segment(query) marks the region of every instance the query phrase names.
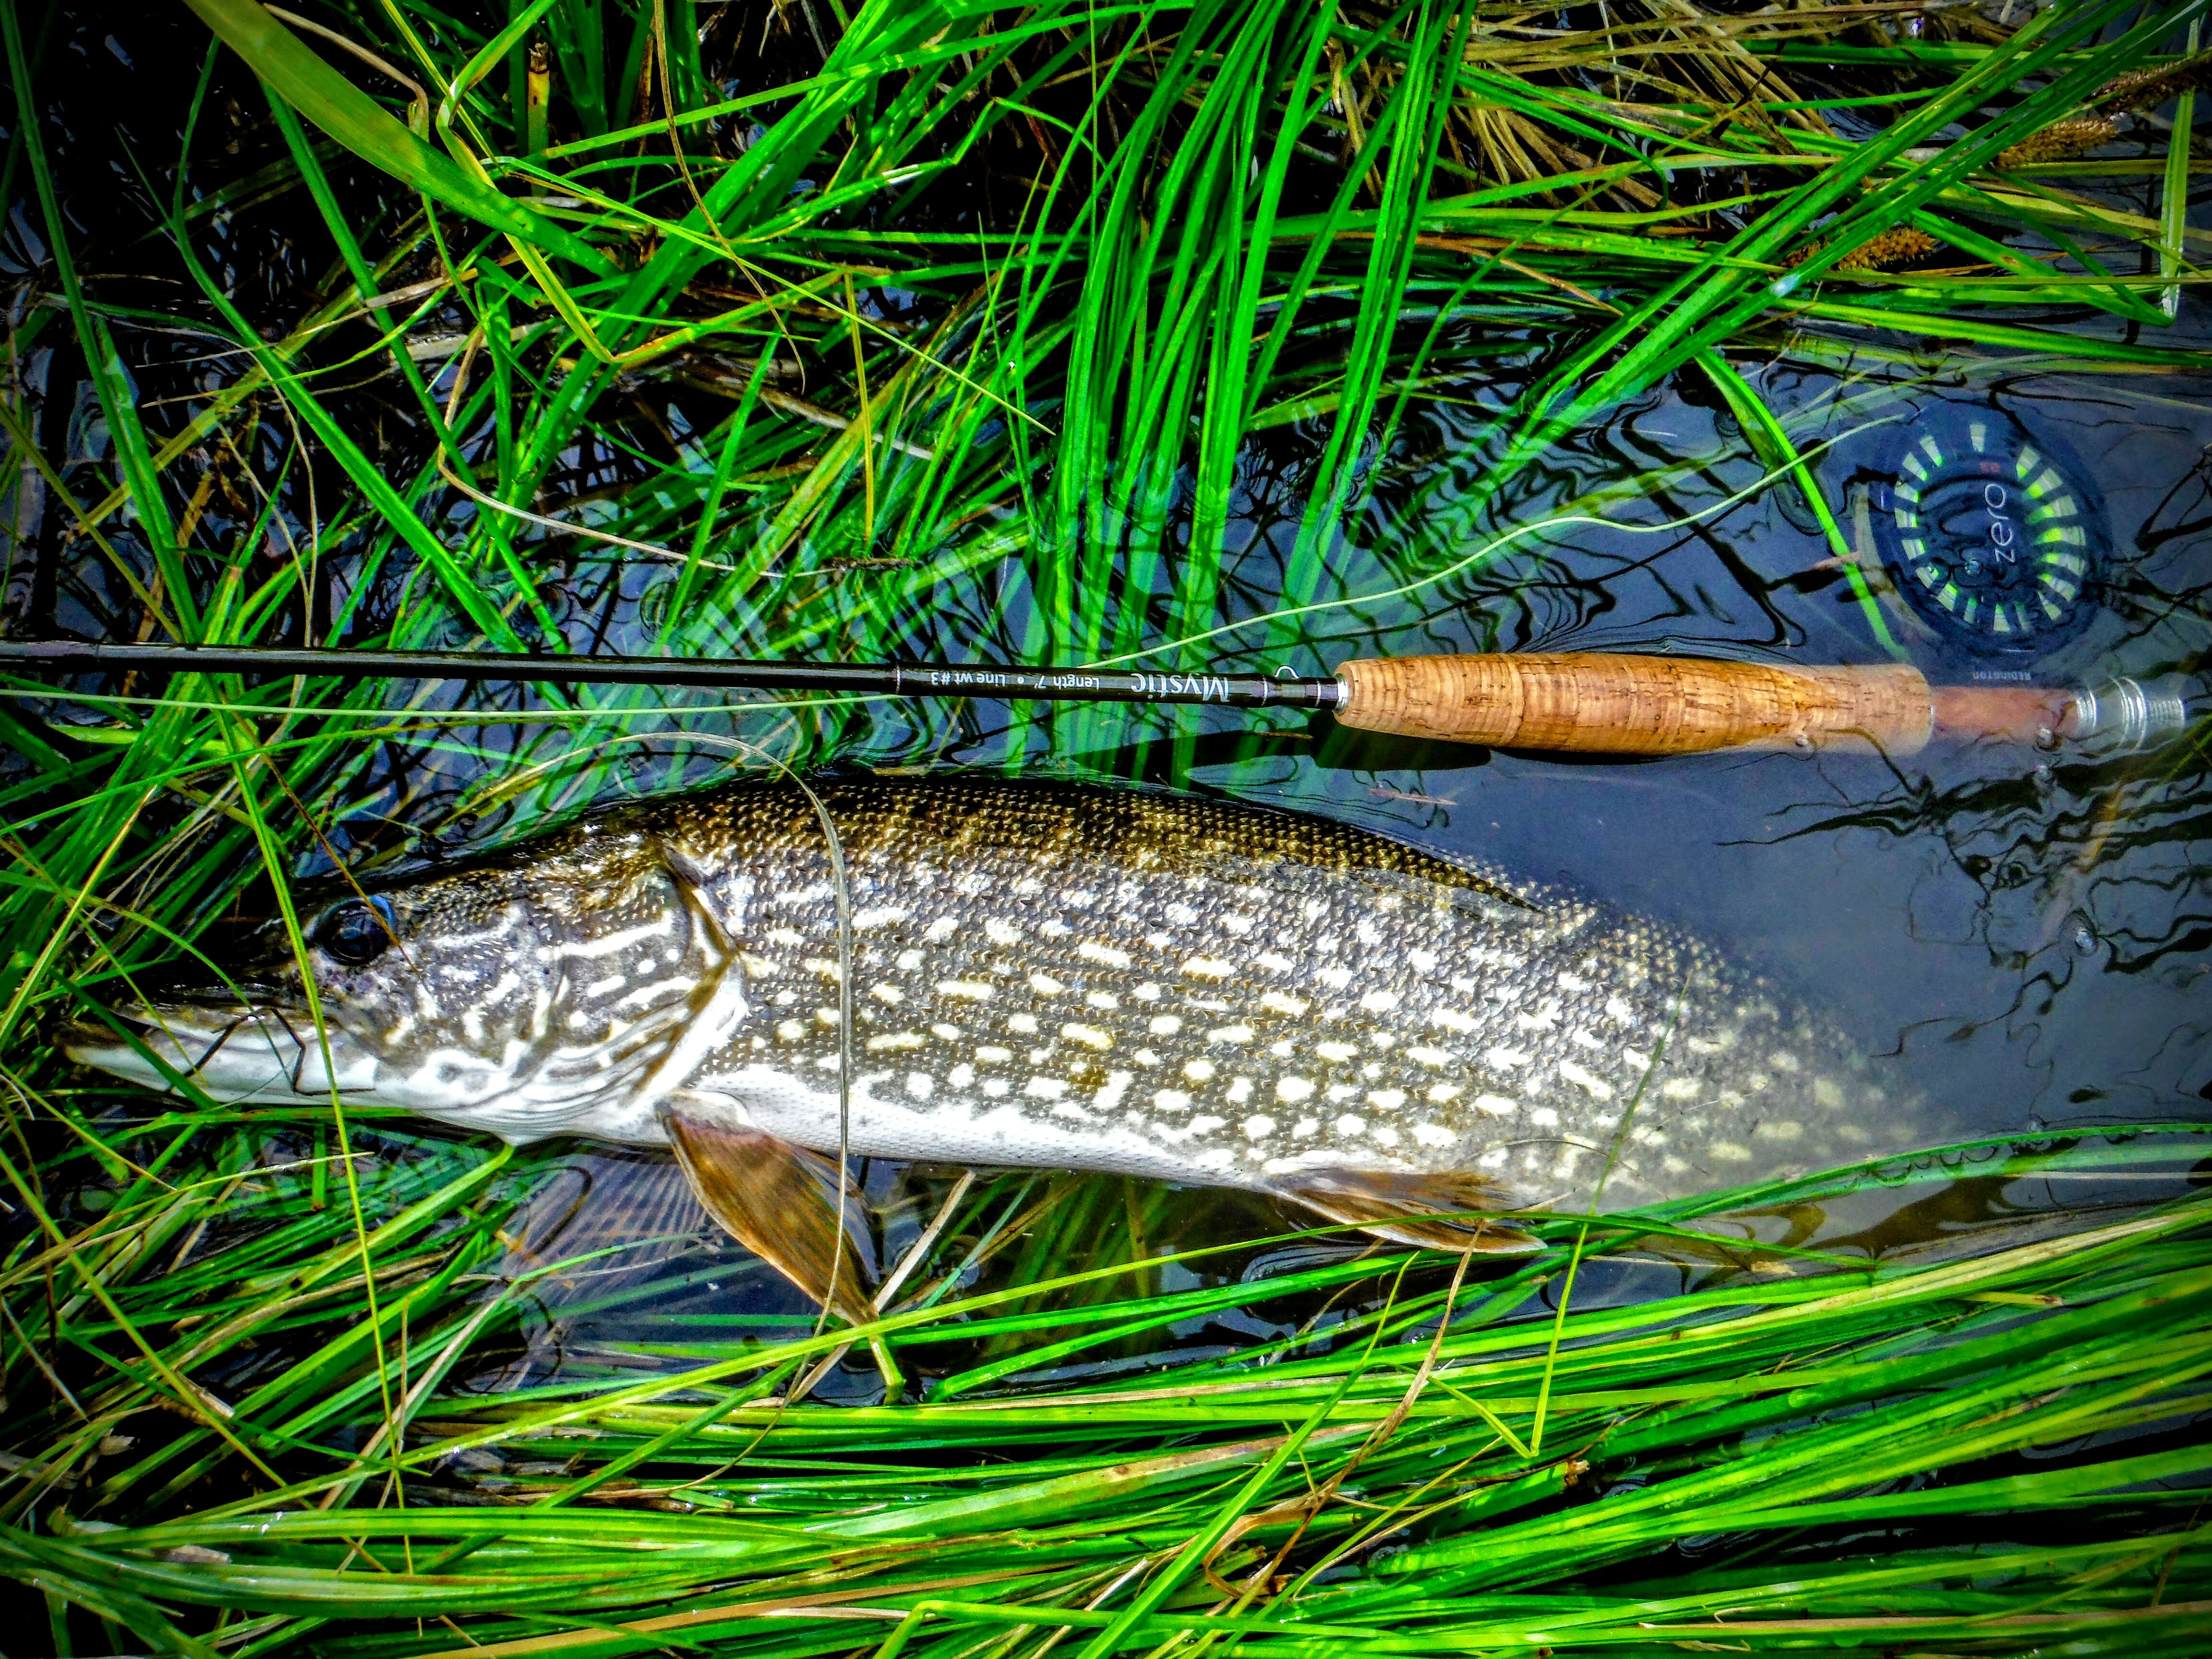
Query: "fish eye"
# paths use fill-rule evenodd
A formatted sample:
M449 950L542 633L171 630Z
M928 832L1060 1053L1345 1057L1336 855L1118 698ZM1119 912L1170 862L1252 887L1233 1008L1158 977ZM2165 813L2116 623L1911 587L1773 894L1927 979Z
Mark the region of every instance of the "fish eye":
M357 968L366 966L380 957L394 943L394 928L390 903L380 897L346 902L330 913L318 929L315 943L321 950L341 963Z

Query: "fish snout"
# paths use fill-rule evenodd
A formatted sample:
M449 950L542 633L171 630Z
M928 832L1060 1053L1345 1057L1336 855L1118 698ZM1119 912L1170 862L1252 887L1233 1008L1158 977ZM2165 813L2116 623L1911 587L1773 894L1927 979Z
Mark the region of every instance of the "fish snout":
M311 1023L274 1006L246 1007L234 998L172 999L109 1012L114 1024L90 1019L72 1019L57 1033L57 1044L71 1060L158 1091L175 1091L180 1078L214 1099L229 1103L327 1095L333 1087L351 1092L372 1086L378 1067L376 1060L335 1028L318 1041Z

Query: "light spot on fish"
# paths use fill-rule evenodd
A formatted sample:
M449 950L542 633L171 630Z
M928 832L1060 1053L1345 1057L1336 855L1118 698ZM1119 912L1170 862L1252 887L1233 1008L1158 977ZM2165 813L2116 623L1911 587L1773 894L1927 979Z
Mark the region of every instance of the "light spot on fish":
M1590 989L1589 981L1572 973L1563 971L1557 975L1555 983L1562 989L1571 994L1579 994Z
M1291 1133L1294 1139L1307 1139L1316 1133L1320 1127L1317 1118L1309 1116L1301 1118L1292 1126Z
M994 994L994 988L989 982L967 980L938 981L935 988L941 994L980 1001L990 1000Z
M1145 944L1153 950L1164 950L1169 947L1172 941L1172 936L1164 930L1154 930L1143 935Z
M1066 989L1066 985L1048 975L1040 973L1032 973L1028 979L1029 988L1036 994L1048 996L1059 994Z
M1580 1047L1593 1051L1601 1051L1605 1046L1601 1041L1592 1033L1578 1029L1570 1033L1570 1040Z
M1666 1099L1679 1101L1694 1100L1701 1091L1698 1081L1689 1079L1674 1079L1662 1085L1661 1092Z
M617 973L581 988L580 994L586 998L595 999L623 987L628 981L625 975Z
M1200 1058L1188 1060L1182 1068L1182 1074L1191 1081L1202 1083L1211 1079L1216 1073L1216 1066L1211 1060Z
M1253 1091L1253 1083L1249 1078L1238 1077L1233 1079L1225 1094L1229 1103L1241 1105L1249 1099Z
M965 1089L974 1082L975 1073L973 1066L964 1061L955 1066L947 1074L947 1082L955 1089Z
M905 1080L905 1087L910 1097L918 1100L926 1100L930 1097L933 1089L933 1081L930 1075L918 1072L908 1073Z
M975 1051L977 1059L987 1064L1002 1064L1012 1059L1012 1050L996 1045L979 1045Z
M1441 1066L1450 1062L1453 1056L1447 1051L1431 1047L1410 1048L1407 1052L1410 1057L1424 1065L1433 1066Z
M1156 1092L1153 1097L1154 1105L1158 1109L1165 1111L1181 1111L1188 1109L1191 1103L1191 1097L1184 1091L1164 1088Z
M1133 1063L1145 1066L1150 1066L1160 1063L1160 1058L1156 1052L1148 1048L1141 1048L1132 1057Z
M1154 1036L1171 1036L1179 1032L1182 1025L1182 1018L1173 1015L1158 1015L1152 1018L1148 1023L1148 1030Z
M1055 917L1048 917L1038 925L1038 932L1044 938L1056 939L1070 936L1073 930L1065 922Z
M1249 1025L1236 1024L1210 1030L1206 1034L1209 1042L1240 1044L1249 1042L1255 1036L1254 1029Z
M1138 985L1131 994L1138 1000L1149 1002L1158 1000L1162 994L1162 988L1158 982L1146 981Z
M1288 1103L1297 1103L1309 1098L1316 1092L1316 1085L1312 1080L1303 1077L1287 1076L1277 1080L1275 1090L1278 1099Z
M804 1035L805 1028L799 1020L794 1018L781 1021L776 1027L776 1033L780 1039L788 1042L799 1040Z
M1102 1052L1111 1047L1113 1040L1109 1033L1096 1026L1069 1022L1060 1028L1061 1036Z
M809 970L834 982L838 982L842 979L840 966L835 960L820 957L811 957L804 960L802 965Z
M1472 1033L1479 1028L1480 1022L1474 1017L1460 1011L1446 1009L1437 1011L1431 1016L1432 1023L1448 1030L1460 1034Z
M1243 1126L1245 1133L1249 1139L1258 1140L1272 1133L1277 1126L1274 1119L1263 1114L1257 1114L1246 1118Z
M1355 925L1354 934L1358 942L1363 945L1372 947L1382 944L1382 935L1370 921L1361 919Z
M1431 1103L1446 1104L1463 1092L1463 1085L1451 1083L1440 1083L1431 1086L1427 1092L1427 1098Z
M982 1091L988 1098L1003 1098L1009 1092L1009 1084L1006 1080L999 1079L988 1079L984 1080L981 1085Z
M920 967L925 958L925 954L921 949L909 949L900 953L896 959L896 965L902 971L912 971Z
M1559 1115L1555 1109L1548 1108L1538 1108L1528 1113L1528 1120L1532 1126L1540 1128L1553 1128L1558 1127L1559 1121Z
M1133 1079L1133 1074L1127 1071L1109 1072L1106 1084L1097 1091L1094 1097L1094 1103L1101 1111L1110 1111L1119 1106Z
M1425 1146L1435 1148L1450 1145L1455 1137L1449 1131L1435 1123L1422 1123L1413 1126L1412 1132L1417 1142Z
M1033 1097L1048 1100L1058 1100L1066 1094L1070 1085L1066 1081L1054 1078L1032 1077L1027 1083L1024 1092Z
M1226 1119L1216 1115L1202 1115L1191 1120L1188 1127L1188 1133L1194 1135L1205 1134L1225 1126Z
M1617 995L1608 998L1605 1005L1605 1012L1617 1023L1632 1027L1638 1022L1632 1008L1621 998Z
M1557 1068L1562 1079L1576 1085L1594 1098L1601 1101L1612 1099L1614 1092L1612 1085L1571 1061L1562 1060Z
M984 924L984 933L991 942L1002 946L1012 946L1020 943L1020 931L1000 917L993 916L986 919Z
M868 1052L902 1051L922 1048L927 1045L927 1039L921 1032L908 1031L897 1033L872 1036L866 1040L866 1048Z
M1272 1012L1292 1018L1302 1016L1307 1012L1311 1005L1305 1000L1280 992L1269 991L1260 998L1260 1006Z
M1788 1120L1768 1120L1757 1125L1753 1132L1756 1138L1787 1144L1799 1140L1803 1135L1803 1126L1798 1121Z
M939 944L951 937L958 929L959 924L957 919L949 915L938 917L931 922L923 933L924 942L929 944Z
M1370 1091L1366 1097L1368 1103L1380 1110L1394 1111L1403 1106L1407 1097L1406 1091L1395 1089Z
M1340 990L1348 987L1352 977L1351 971L1344 968L1333 966L1322 969L1317 971L1316 977L1323 985L1332 989Z
M1800 1070L1800 1063L1796 1054L1787 1052L1778 1052L1768 1056L1768 1064L1777 1070L1793 1073Z
M773 944L791 947L801 946L805 942L804 936L797 930L787 926L782 926L769 930L765 935L766 941Z
M1386 1125L1376 1127L1373 1136L1378 1143L1387 1147L1394 1147L1398 1145L1401 1138L1398 1131L1393 1127Z
M1187 960L1183 965L1183 973L1194 977L1218 981L1226 980L1234 973L1234 964L1223 958L1197 955Z
M1752 1154L1749 1149L1738 1143L1724 1140L1716 1139L1709 1143L1707 1150L1710 1156L1717 1160L1731 1163L1746 1163L1750 1161Z
M1367 994L1362 998L1359 1005L1363 1011L1370 1012L1386 1012L1396 1010L1401 1000L1398 993L1389 990L1377 990Z
M1261 951L1255 959L1255 965L1268 971L1276 972L1288 971L1294 965L1291 959L1273 951Z
M905 993L896 986L886 983L879 983L871 988L871 995L889 1005L897 1006L905 1000Z
M959 1028L945 1023L938 1023L931 1026L930 1030L933 1035L946 1042L957 1041L962 1035Z
M1033 1036L1038 1031L1038 1024L1035 1016L1025 1012L1018 1012L1010 1016L1006 1022L1008 1029L1020 1035Z
M1334 1128L1340 1136L1356 1136L1364 1133L1366 1127L1365 1120L1356 1115L1346 1114L1336 1118Z
M882 906L857 910L852 914L851 925L855 931L864 931L905 921L909 913L906 908L891 906Z
M1476 1095L1473 1103L1478 1109L1492 1115L1509 1115L1519 1110L1519 1103L1512 1098L1490 1093Z
M1099 941L1085 940L1075 948L1078 957L1116 969L1126 969L1133 960L1128 952Z
M1325 1041L1316 1045L1316 1052L1324 1060L1334 1063L1341 1063L1355 1058L1358 1051L1356 1045L1335 1041Z
M1120 1007L1120 998L1112 993L1102 991L1092 991L1086 994L1085 1000L1087 1006L1106 1012L1113 1012Z

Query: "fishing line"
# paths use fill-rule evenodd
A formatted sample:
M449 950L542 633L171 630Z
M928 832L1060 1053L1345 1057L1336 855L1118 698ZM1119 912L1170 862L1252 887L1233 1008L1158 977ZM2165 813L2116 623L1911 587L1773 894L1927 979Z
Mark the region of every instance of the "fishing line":
M1727 510L1793 474L1798 466L1857 434L1904 418L1900 414L1866 422L1801 452L1797 459L1774 470L1729 496L1676 520L1649 525L1630 523L1590 514L1568 514L1516 526L1437 572L1378 592L1308 603L1238 619L1204 631L1083 665L1086 669L1108 668L1207 641L1255 624L1286 621L1326 611L1378 603L1407 596L1445 580L1483 560L1499 549L1536 532L1572 526L1589 526L1636 534L1662 533L1686 528Z

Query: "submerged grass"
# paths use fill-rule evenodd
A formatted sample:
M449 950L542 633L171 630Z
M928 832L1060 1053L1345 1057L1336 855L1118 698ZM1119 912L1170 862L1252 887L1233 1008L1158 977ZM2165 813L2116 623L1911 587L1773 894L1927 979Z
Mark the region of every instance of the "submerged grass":
M87 129L83 19L64 5L0 6L10 82L9 604L24 629L186 640L1317 666L1409 641L1544 520L1663 519L1637 504L1724 461L1802 497L1856 582L1849 536L1806 462L1828 411L1770 406L1769 373L1852 356L1838 410L1882 420L1930 340L1972 349L1988 374L2049 363L2150 375L2212 368L2201 349L2160 343L2207 244L2188 221L2203 1L1990 10L1869 3L1736 13L1666 0L1548 12L1222 0L1134 4L521 0L494 9L198 0L119 46L146 100ZM44 1033L248 916L295 919L293 884L338 866L362 873L772 753L913 764L988 737L1003 760L1181 780L1223 739L1189 714L742 704L552 685L447 695L207 675L13 693L0 708L0 1046L7 1470L0 1567L44 1594L56 1654L1396 1652L2199 1651L2212 1599L2204 1516L2212 1243L2193 1133L1986 1147L1548 1233L1540 1255L1479 1278L1313 1237L1183 1253L1194 1200L1107 1183L998 1176L965 1190L875 1335L912 1383L888 1400L848 1367L831 1404L782 1395L849 1334L667 1297L752 1273L711 1243L648 1269L625 1241L545 1255L528 1205L556 1166L344 1112L134 1101L70 1075ZM1558 500L1550 466L1577 433L1680 371L1717 389L1747 453L1673 461ZM1939 1232L1969 1191L1960 1259L1890 1255L1880 1217L1914 1194ZM2148 71L2166 112L2075 154L2058 141ZM1462 465L1417 465L1405 437L1437 399L1475 423ZM2012 1212L2035 1188L2113 1207L2040 1230Z

